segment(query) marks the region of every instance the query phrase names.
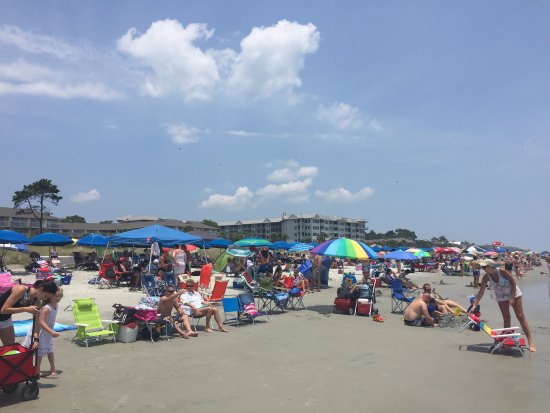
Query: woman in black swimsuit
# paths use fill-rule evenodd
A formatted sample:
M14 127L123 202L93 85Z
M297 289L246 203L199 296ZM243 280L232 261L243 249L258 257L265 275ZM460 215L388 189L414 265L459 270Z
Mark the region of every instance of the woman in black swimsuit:
M15 333L12 320L12 315L19 313L26 312L34 315L38 313L37 301L47 299L54 296L58 288L54 281L45 281L41 280L36 282L31 288L24 285L18 285L14 286L0 296L0 340L4 346L15 343Z

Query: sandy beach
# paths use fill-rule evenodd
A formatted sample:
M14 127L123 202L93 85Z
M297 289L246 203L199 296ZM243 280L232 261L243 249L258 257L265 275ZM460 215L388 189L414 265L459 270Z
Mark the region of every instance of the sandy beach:
M93 344L87 349L71 342L74 332L63 332L54 342L57 367L61 372L58 379L41 379L39 399L24 402L19 391L11 395L0 393L0 407L7 412L187 411L194 412L210 412L222 409L227 412L330 412L334 411L359 412L370 410L392 412L434 410L441 412L486 411L544 411L550 401L548 368L550 364L549 278L540 274L540 267L529 273L519 284L524 294L524 307L539 352L520 358L509 354L487 355L491 339L482 332L465 331L459 334L459 328L415 328L403 326L401 314L391 314L390 289L382 288L377 305L386 322L378 323L367 317L332 314L332 305L341 276L331 269L329 288L303 298L307 309L271 315L269 320L230 328L230 334L198 332L200 337L186 340L176 337L167 341ZM81 271L73 273L72 283L64 288L65 296L60 305L57 322L69 324L73 323L72 312L63 310L75 297L95 297L105 318L111 318L113 303L136 305L142 295L124 288L100 290L86 282L95 274ZM437 273L416 273L411 278L418 284L431 281L442 294L467 306L468 298L475 290L468 286L472 277L452 277ZM496 304L488 292L481 303L482 317L494 328L501 327L502 319ZM35 276L23 276L25 282L32 282ZM227 295L237 294L241 291L229 289ZM519 325L513 315L511 324Z

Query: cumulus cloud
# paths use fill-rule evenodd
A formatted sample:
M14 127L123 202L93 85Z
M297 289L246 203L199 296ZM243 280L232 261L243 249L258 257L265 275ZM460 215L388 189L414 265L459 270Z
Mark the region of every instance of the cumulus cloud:
M269 97L277 93L291 94L294 88L301 86L302 81L299 75L304 66L305 55L313 53L319 48L320 35L316 27L312 24L303 25L296 22L281 20L276 25L268 27L255 27L240 43L241 49L232 66L228 80L229 90L236 94L254 97Z
M337 102L326 108L324 105L320 105L317 110L317 118L321 121L326 122L336 128L344 130L351 129L356 129L362 127L362 118L360 110L345 103Z
M276 182L280 182L289 181L298 178L312 178L316 176L318 172L318 168L314 166L302 166L296 165L291 163L291 165L274 171L266 178L270 181Z
M253 192L248 189L249 188L245 186L237 188L236 192L232 195L212 194L204 201L199 205L203 208L210 208L215 207L232 210L238 210L243 208L248 205L253 197Z
M195 128L189 127L183 123L178 125L172 125L167 128L167 131L173 143L178 144L186 144L198 142L199 140L198 134L199 130Z
M302 201L308 200L307 190L312 183L312 179L305 179L303 180L299 180L287 182L280 184L269 184L257 190L256 194L262 197L267 198L288 197L284 199L291 201L298 199Z
M0 44L2 44L14 46L24 51L37 54L51 55L61 59L78 57L81 53L79 49L68 44L60 40L50 36L30 31L25 31L17 26L9 25L0 25Z
M319 190L315 191L315 195L320 198L324 199L329 202L354 202L366 199L374 194L374 189L370 187L365 187L354 193L343 187L339 187L325 191L321 191Z
M98 190L97 189L93 189L87 192L81 192L71 196L70 201L74 203L87 203L93 201L99 200L100 198L100 194Z
M191 23L187 27L183 27L178 21L168 19L154 22L144 34L139 35L136 29L132 28L117 41L118 49L133 57L151 71L144 83L144 88L149 95L156 96L162 96L177 92L181 93L186 100L210 99L214 87L220 79L215 56L202 51L195 43L200 40L207 40L213 35L213 30L209 30L206 24ZM228 58L227 53L223 57Z

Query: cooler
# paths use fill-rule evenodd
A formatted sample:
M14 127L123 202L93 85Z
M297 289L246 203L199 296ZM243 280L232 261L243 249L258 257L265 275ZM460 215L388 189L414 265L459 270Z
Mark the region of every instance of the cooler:
M356 314L359 315L363 315L370 316L371 314L371 309L372 303L370 300L366 299L358 299L357 302Z

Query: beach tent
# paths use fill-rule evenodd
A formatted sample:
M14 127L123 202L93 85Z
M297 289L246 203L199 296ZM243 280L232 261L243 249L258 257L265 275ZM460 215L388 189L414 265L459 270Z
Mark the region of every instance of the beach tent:
M228 246L232 244L232 242L226 239L220 238L218 238L208 242L208 246L212 248L225 248L230 247Z
M29 243L30 245L39 246L63 246L73 244L73 240L65 235L50 232L46 232L38 235L32 238Z
M155 242L162 244L163 247L171 247L177 244L187 244L200 245L204 241L197 237L187 233L160 225L152 225L149 226L117 234L111 235L109 243L111 245L120 245L131 246L148 247Z
M109 238L103 235L97 233L93 233L85 236L77 241L76 244L80 246L93 247L106 247L109 242Z

